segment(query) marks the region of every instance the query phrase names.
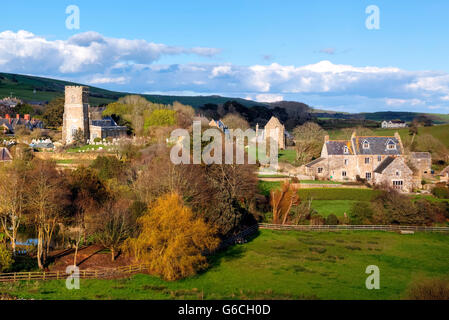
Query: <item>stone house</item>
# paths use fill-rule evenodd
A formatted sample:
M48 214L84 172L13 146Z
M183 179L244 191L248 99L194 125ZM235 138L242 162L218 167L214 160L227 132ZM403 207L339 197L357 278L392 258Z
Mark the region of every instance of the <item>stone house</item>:
M413 167L415 167L419 174L420 175L430 174L432 170L431 167L432 164L431 155L429 152L411 152L409 157L410 163Z
M374 170L374 178L373 183L377 185L386 185L398 190L405 192L412 192L415 185L414 179L413 172L407 165L404 157L397 157L389 156Z
M390 120L388 121L384 120L383 122L382 120L381 127L384 128L403 128L407 127L407 125L404 121L398 120Z
M312 176L318 179L327 179L337 181L355 181L359 178L375 184L381 181L385 181L389 179L389 183L392 187L397 182L394 182L395 176L391 174L390 169L386 170L392 163L392 159L401 158L401 166L405 165L408 169L402 168L400 171L405 173L401 177L404 192L412 189L413 181L409 174L410 169L405 162L404 150L400 136L397 133L393 136L388 137L378 136L357 136L355 131L349 140L331 140L326 135L320 158L317 159L305 165L305 174ZM378 173L377 181L375 177L376 171L382 171ZM399 166L399 162L395 162L393 166Z

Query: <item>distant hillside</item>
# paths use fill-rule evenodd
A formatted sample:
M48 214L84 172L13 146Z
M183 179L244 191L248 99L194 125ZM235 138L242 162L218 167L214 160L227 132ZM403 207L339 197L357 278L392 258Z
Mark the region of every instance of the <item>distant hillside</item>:
M59 96L63 96L64 90L64 86L69 85L82 85L82 84L46 78L32 76L4 73L0 73L0 98L6 97L11 95L26 101L49 101ZM190 105L196 108L208 104L222 104L228 101L233 100L247 107L258 106L266 106L266 104L260 103L254 101L238 98L223 97L214 95L210 96L180 96L158 95L148 95L140 94L153 103L171 104L176 101L185 104ZM112 102L122 97L131 93L111 91L95 87L89 86L90 90L90 101L91 105L95 106Z
M396 112L388 111L384 112L362 113L358 113L354 114L321 110L314 110L313 115L318 118L323 119L336 119L359 120L369 120L374 121L393 120L398 119L406 122L410 122L419 116L425 116L429 118L436 124L444 124L449 123L449 115L445 114L420 113L412 112Z

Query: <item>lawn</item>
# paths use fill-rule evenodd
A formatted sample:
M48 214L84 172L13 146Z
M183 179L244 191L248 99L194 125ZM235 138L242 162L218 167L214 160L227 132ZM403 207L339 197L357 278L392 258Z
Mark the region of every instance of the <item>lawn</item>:
M278 161L281 162L287 162L293 164L295 163L296 159L296 150L292 149L286 149L284 150L279 150L279 156Z
M339 182L325 180L301 180L300 183L307 184L342 184Z
M312 188L308 189L299 189L298 192L301 199L323 200L344 200L365 201L369 201L375 197L380 191L368 189L346 188ZM265 186L266 189L269 186Z
M449 235L419 233L412 235L401 235L396 233L376 232L289 232L261 230L259 236L244 245L237 245L214 257L208 270L194 277L174 282L165 282L156 277L140 274L129 279L107 280L81 280L81 290L66 290L65 281L31 282L0 284L0 292L27 299L204 299L399 299L405 297L407 289L411 282L426 277L446 277L449 269ZM367 276L364 271L368 265L377 265L380 270L380 290L366 290L365 283Z
M345 212L349 216L350 209L352 208L353 204L357 202L356 200L313 200L311 207L317 211L321 216L326 217L331 214L335 214L338 217L343 217Z

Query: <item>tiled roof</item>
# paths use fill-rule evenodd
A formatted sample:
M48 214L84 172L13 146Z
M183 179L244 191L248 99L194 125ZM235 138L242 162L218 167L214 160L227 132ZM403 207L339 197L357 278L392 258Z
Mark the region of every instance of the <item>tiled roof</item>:
M356 149L356 154L365 155L398 155L402 154L401 147L397 138L393 137L382 137L378 136L374 137L360 137L358 136L352 139ZM394 143L396 147L395 149L387 149L388 144L392 144ZM363 148L364 141L368 142L369 146L367 149Z
M306 164L306 167L310 167L320 162L326 158L319 157L321 158L318 158L310 162L311 163Z
M376 173L382 174L383 172L396 158L390 156L385 159L379 165L374 171Z
M354 154L349 140L331 140L326 142L326 146L328 154L331 155L343 155L347 154L352 155ZM348 147L348 153L344 153L345 147L345 146Z

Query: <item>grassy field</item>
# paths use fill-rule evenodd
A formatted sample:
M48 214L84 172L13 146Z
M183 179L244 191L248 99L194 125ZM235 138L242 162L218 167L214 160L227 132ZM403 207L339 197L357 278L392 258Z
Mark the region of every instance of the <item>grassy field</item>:
M150 275L137 275L129 279L109 280L81 280L80 290L66 290L64 281L31 282L0 284L0 293L6 293L25 299L175 299L399 299L405 298L407 289L411 282L426 277L446 277L449 269L449 235L420 233L412 235L400 235L395 233L373 232L286 232L261 230L260 235L246 244L233 247L213 258L209 270L191 278L175 282L166 282ZM365 270L368 265L377 265L380 269L380 290L366 290L365 285L366 276Z
M321 216L326 217L331 214L335 214L338 217L343 217L345 212L349 216L350 209L352 208L353 204L357 202L356 200L313 200L311 207L317 211Z
M302 189L298 190L299 195L301 199L324 200L345 200L364 201L368 201L374 198L379 192L374 190L369 189L343 188L312 188L308 189Z
M279 156L278 160L281 162L287 162L293 164L295 163L296 159L296 150L292 149L287 149L285 150L279 150Z

